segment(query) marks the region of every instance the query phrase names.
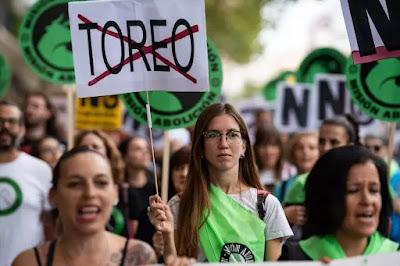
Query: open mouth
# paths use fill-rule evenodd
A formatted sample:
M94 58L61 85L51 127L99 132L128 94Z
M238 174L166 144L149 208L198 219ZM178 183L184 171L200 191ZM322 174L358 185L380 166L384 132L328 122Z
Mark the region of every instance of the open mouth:
M95 206L86 206L78 209L78 218L84 221L91 221L97 218L98 214L102 211L101 210L99 207Z

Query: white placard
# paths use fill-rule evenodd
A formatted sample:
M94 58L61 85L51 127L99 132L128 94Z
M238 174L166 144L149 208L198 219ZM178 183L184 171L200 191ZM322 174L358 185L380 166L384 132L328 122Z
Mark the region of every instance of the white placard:
M204 0L134 0L108 1L86 1L69 3L69 13L74 63L78 97L88 97L119 94L137 91L149 90L172 91L191 91L195 92L208 91L208 65L205 20Z
M360 1L348 0L341 0L342 9L345 21L347 31L351 47L353 60L355 64L364 63L390 57L400 57L400 36L398 33L400 26L400 11L398 7L398 0L364 0Z

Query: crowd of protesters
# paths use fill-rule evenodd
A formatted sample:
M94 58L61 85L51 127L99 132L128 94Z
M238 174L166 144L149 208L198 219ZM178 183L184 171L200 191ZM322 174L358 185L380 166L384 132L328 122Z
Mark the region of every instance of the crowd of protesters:
M232 105L219 103L207 107L200 115L191 133L191 143L174 143L170 159L168 202L163 202L156 192L154 174L156 170L151 162L151 148L147 139L133 133L117 141L105 132L97 129L76 132L73 150L66 150L65 133L57 127L55 109L46 95L39 92L27 95L23 109L8 101L0 101L0 266L21 265L132 265L162 262L173 265L184 265L194 262L254 262L284 260L317 260L328 261L339 258L397 251L400 241L400 168L394 159L387 168L388 142L383 136L367 135L361 140L356 121L350 116L333 117L322 122L320 128L314 132L297 132L287 135L278 131L274 126L271 113L259 112L255 130L250 132L241 116Z

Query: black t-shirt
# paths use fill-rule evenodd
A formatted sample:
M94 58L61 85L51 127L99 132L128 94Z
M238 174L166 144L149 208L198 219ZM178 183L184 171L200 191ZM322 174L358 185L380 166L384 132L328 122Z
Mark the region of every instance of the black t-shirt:
M155 227L151 224L147 214L147 208L149 205L149 197L156 194L156 190L155 185L150 174L149 174L147 183L144 187L140 188L129 187L129 215L131 220L138 220L139 224L135 238L142 240L152 245L152 237L155 232Z

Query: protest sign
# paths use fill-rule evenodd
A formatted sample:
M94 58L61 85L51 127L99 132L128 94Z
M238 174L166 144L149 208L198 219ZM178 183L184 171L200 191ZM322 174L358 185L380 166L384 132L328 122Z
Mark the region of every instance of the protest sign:
M305 57L301 63L296 73L296 81L300 83L313 83L315 75L324 73L339 74L344 74L346 63L346 59L344 55L336 49L330 48L320 48L315 50L314 50Z
M352 96L354 102L366 113L371 117L386 121L396 122L400 122L400 85L398 81L400 77L400 58L390 58L374 62L356 65L349 60L346 71L348 88Z
M278 96L275 105L276 108L274 118L275 124L277 128L285 132L312 131L317 130L322 120L347 113L352 113L367 132L369 126L373 126L375 121L366 115L361 113L353 104L351 96L346 87L346 78L344 75L330 74L320 74L316 76L314 84L289 84L284 82L278 83Z
M291 71L283 71L266 84L263 88L263 92L264 98L268 101L274 101L276 98L276 88L277 84L281 81L295 82L296 80L295 73Z
M118 96L105 96L101 97L97 97L76 99L75 110L75 128L84 130L91 129L114 130L120 129L122 125L122 103Z
M222 63L214 44L208 40L208 61L210 92L149 92L150 104L151 108L152 124L154 128L168 129L188 127L194 124L202 111L209 105L216 102L220 99L222 83ZM144 92L127 93L121 96L130 115L142 123L147 123L146 114L146 98Z
M73 83L75 79L74 74L73 62L71 44L71 38L68 17L68 2L71 0L56 0L52 1L46 0L40 0L31 7L23 18L20 29L19 38L20 50L25 60L32 70L42 78L53 83L60 84L66 84Z
M400 36L398 33L400 26L400 4L398 0L362 0L358 1L352 0L341 0L342 9L352 52L353 63L357 64L370 62L389 57L400 57Z
M197 92L203 92L208 90L208 73L204 1L200 0L143 1L137 0L123 0L119 1L98 1L74 2L69 4L70 25L71 29L73 54L78 97L87 97L119 94L137 91L149 90L182 92L186 91Z

